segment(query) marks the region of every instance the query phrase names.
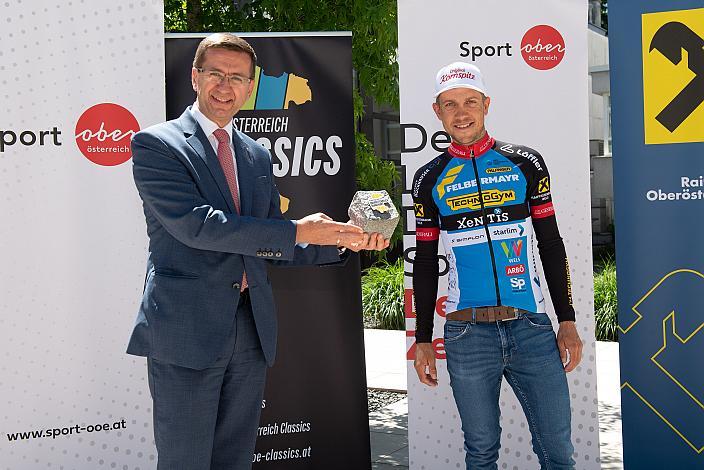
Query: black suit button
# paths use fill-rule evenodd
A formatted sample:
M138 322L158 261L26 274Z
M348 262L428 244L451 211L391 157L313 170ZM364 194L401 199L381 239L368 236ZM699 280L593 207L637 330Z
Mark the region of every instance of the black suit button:
M275 254L271 251L270 251L266 254L270 257L273 257L274 255Z
M283 254L279 251L277 251L275 255L277 257L281 257L282 255Z
M232 284L232 288L235 289L239 290L240 288L240 284L236 282Z

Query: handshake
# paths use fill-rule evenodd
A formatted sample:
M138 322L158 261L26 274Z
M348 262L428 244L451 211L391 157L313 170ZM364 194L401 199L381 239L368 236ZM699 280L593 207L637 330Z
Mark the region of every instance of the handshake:
M362 228L350 222L346 223L336 222L323 213L317 213L305 217L296 221L296 243L306 243L320 245L332 245L349 249L355 252L362 250L383 250L389 246L389 240L384 238L382 234L376 232L370 233L365 232Z

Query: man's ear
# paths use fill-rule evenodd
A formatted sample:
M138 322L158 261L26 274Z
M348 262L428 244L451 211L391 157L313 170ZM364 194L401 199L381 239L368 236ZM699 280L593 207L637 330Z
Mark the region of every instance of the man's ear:
M484 101L484 115L486 116L488 113L491 100L491 98L487 96Z
M432 107L438 119L441 120L440 107L437 103L438 102L434 102L432 105Z
M247 98L248 100L251 96L254 89L255 84L254 80L250 80L248 88Z
M198 72L195 67L193 67L191 72L191 81L193 90L197 93L198 92L197 79L197 74Z

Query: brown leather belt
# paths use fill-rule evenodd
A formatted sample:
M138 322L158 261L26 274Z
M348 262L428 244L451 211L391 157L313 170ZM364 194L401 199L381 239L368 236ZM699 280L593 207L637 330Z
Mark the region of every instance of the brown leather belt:
M447 320L476 322L481 323L490 323L498 321L507 321L517 319L519 314L524 310L513 307L503 306L491 306L487 307L476 307L468 308L449 313L445 316Z

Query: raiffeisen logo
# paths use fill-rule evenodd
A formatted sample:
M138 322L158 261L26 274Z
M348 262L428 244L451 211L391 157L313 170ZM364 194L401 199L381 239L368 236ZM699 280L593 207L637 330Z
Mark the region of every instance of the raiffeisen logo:
M274 110L289 109L290 104L293 103L300 106L312 101L312 93L307 78L298 76L292 73L283 72L280 76L276 77L268 75L263 71L261 67L257 66L255 71L254 84L254 88L251 96L243 106L241 110Z
M523 37L521 43L521 54L526 63L532 67L539 70L548 70L557 66L562 60L566 52L566 48L564 39L558 30L551 26L547 25L537 25L528 30Z
M75 136L77 145L82 154L93 163L104 166L116 166L128 161L131 157L130 141L133 135L140 130L139 124L133 114L122 106L112 103L101 103L87 109L78 120L75 130Z

